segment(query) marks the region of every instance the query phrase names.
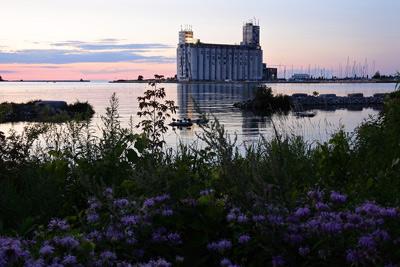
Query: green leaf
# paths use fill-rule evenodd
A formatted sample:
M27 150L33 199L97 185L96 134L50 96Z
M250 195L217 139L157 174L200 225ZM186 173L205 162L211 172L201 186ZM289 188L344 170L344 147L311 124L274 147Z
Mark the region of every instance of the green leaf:
M128 149L127 152L127 158L129 162L133 163L137 163L137 162L139 158L137 152L132 149Z
M212 203L213 197L212 195L204 195L200 197L197 200L198 204L201 205L208 205Z
M369 178L367 181L366 185L366 189L372 188L370 187L372 186L374 181L373 178Z
M79 250L84 254L85 258L89 259L90 254L95 248L95 243L94 243L90 241L86 240L80 245Z
M392 163L392 166L391 167L393 168L399 165L400 159L400 158L396 158L398 159L394 159Z
M141 137L137 139L134 146L138 151L140 153L142 153L145 148L146 148L148 144L148 140L145 135L141 135Z
M135 189L133 188L137 187L137 182L132 180L123 180L121 184L121 187L128 190Z

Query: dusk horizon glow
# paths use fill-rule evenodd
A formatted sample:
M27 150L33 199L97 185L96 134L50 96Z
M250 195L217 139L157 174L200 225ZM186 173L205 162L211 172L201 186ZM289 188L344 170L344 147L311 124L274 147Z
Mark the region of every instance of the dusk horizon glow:
M176 73L176 50L179 30L186 25L191 25L195 38L207 43L218 43L233 44L241 42L243 23L253 20L260 25L260 41L264 54L263 61L270 67L277 67L280 78L287 78L294 73L308 73L312 75L342 76L362 72L370 76L376 71L390 76L400 70L400 54L398 50L400 39L397 28L400 23L400 2L395 0L381 1L376 0L360 1L322 1L312 0L300 2L294 0L282 1L271 1L251 0L244 3L239 0L214 2L210 0L205 0L200 3L175 0L167 3L159 0L146 4L140 1L115 0L111 6L109 1L81 1L73 0L62 4L47 0L39 0L35 2L5 0L2 6L0 45L0 75L6 80L57 79L84 79L97 80L136 79L140 74L149 79L156 73L172 78Z

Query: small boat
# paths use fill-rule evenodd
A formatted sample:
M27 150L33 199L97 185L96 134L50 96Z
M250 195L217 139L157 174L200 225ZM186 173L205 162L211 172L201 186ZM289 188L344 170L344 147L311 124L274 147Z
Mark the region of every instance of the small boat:
M310 112L295 112L293 115L297 117L314 117L315 115L314 113Z
M193 125L193 122L189 121L173 121L173 122L169 124L169 126L178 127L188 127Z

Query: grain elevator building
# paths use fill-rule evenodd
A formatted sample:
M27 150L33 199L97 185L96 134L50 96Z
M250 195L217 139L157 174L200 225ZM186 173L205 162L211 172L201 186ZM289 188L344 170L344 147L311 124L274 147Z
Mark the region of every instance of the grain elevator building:
M193 38L193 31L189 28L179 31L179 42L177 50L177 77L179 81L261 81L263 76L263 52L259 43L260 27L254 23L250 22L243 25L243 41L238 45L216 44L203 43Z

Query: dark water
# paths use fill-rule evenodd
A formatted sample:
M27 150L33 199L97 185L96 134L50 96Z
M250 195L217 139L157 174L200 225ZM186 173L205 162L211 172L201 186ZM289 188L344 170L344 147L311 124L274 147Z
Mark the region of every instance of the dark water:
M166 90L167 98L176 102L180 109L175 118L187 118L196 119L198 115L193 107L195 102L203 112L214 115L231 135L236 134L239 144L243 142L257 142L261 134L268 138L273 132L273 126L281 132L300 134L310 141L325 141L330 134L341 125L349 132L353 131L364 119L378 114L379 110L370 107L366 108L360 107L353 109L342 108L326 110L310 110L317 115L311 118L298 118L291 115L274 115L270 117L259 117L249 112L244 112L232 106L233 103L250 97L254 85L250 84L161 84ZM137 97L142 95L151 86L144 84L122 84L99 82L91 82L89 83L0 83L0 102L24 102L35 99L50 100L64 100L70 103L77 101L88 101L94 106L96 114L93 120L94 125L101 125L100 116L105 114L105 109L109 104L110 96L115 92L119 100L119 112L123 126L128 127L131 116L134 123L139 123L139 118L135 115L139 111ZM339 96L344 96L350 93L363 93L365 97L378 93L394 91L394 84L266 84L272 87L274 93L281 93L290 95L294 93L304 93L311 94L315 91L321 93L333 93ZM164 136L169 146L174 146L180 140L187 142L196 139L196 132L201 134L201 130L196 124L189 129L171 130ZM26 124L22 123L12 124L0 124L0 131L7 132L11 127L20 132Z

